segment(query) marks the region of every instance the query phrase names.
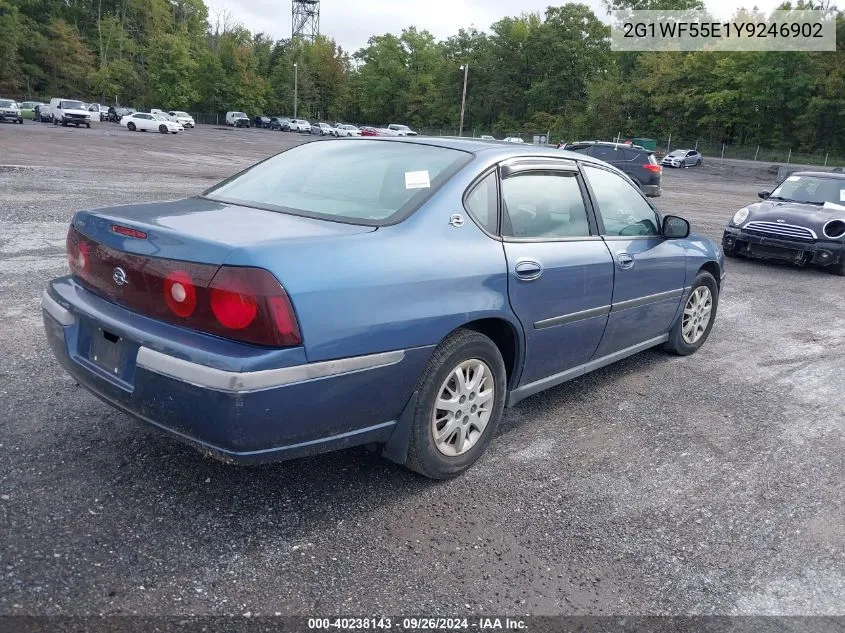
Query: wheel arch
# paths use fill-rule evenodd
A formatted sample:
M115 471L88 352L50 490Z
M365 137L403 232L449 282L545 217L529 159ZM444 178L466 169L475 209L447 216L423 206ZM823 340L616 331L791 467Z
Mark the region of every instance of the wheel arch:
M700 272L705 271L711 274L714 278L718 287L721 291L721 281L722 283L720 267L716 262L711 260L706 262L700 266L696 274Z
M518 321L509 319L503 316L478 317L467 321L445 334L437 345L460 329L472 330L490 338L502 355L506 370L507 391L514 389L521 375L524 352L524 343L521 328ZM405 465L407 461L411 425L418 398L418 389L415 388L399 417L390 437L382 448L382 456L396 463Z

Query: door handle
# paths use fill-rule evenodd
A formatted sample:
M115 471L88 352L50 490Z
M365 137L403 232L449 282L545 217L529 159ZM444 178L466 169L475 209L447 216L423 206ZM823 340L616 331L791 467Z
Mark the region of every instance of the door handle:
M535 260L523 259L517 262L515 266L515 273L518 278L525 281L531 281L540 277L543 269L541 264Z
M626 252L621 252L617 254L617 260L618 266L622 269L631 269L634 265L635 261L632 255Z

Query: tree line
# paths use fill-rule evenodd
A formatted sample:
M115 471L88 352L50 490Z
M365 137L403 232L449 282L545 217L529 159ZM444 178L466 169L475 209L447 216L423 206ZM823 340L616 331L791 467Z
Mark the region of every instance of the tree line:
M32 100L64 95L112 104L211 112L241 110L253 115L293 114L295 63L300 117L371 123L403 122L415 127L457 129L463 76L460 64L469 64L465 128L497 134L552 131L553 139L608 138L618 135L717 139L721 142L845 153L845 13L837 12L837 51L828 53L770 52L617 53L610 50L609 29L586 4L566 4L499 20L486 31L462 29L442 42L413 26L395 34L374 35L363 48L350 54L325 34L313 41L275 40L262 33L251 33L226 13L210 14L203 0L0 0L0 96ZM701 0L623 0L613 5L652 9L701 8ZM812 0L783 8L818 8Z

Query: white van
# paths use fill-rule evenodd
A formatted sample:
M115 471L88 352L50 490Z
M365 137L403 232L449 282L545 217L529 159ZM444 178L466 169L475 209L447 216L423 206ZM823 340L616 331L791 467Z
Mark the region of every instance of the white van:
M226 115L226 122L227 126L240 127L250 127L250 122L249 118L245 113L238 111L229 111Z
M65 128L68 124L72 124L77 127L84 124L90 129L91 113L86 108L84 103L80 101L62 98L52 98L49 107L49 111L55 126L61 123Z

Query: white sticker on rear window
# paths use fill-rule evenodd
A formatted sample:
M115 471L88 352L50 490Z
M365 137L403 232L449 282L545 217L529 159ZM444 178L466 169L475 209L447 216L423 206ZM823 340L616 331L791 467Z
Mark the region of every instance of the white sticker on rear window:
M800 180L800 177L798 176L789 176L786 180L790 182L792 182Z
M411 189L430 188L429 170L423 170L421 171L417 171L405 172L405 183L406 189Z

